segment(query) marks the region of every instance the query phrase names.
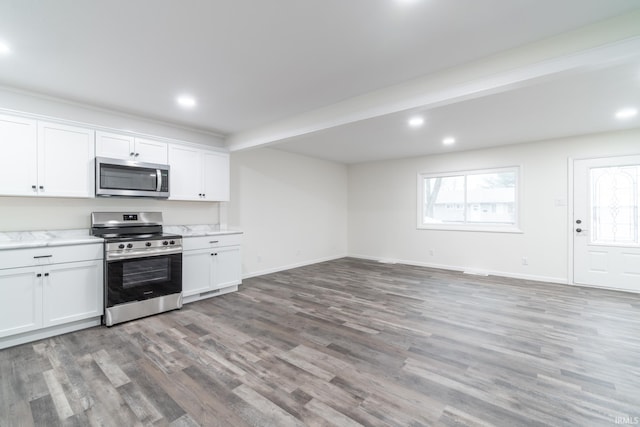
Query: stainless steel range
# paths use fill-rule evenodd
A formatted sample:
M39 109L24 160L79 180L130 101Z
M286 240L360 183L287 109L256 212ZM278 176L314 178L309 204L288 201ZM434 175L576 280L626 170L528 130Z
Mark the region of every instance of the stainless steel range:
M180 308L182 307L182 236L162 232L162 212L94 212L91 216L92 227L91 234L105 238L104 250L105 268L105 313L102 323L108 326L142 317Z

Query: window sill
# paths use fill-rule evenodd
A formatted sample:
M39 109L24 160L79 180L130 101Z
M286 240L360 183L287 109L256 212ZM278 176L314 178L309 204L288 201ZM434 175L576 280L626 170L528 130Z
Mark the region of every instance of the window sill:
M452 231L480 232L501 233L523 234L524 233L518 226L502 226L480 225L466 225L444 224L419 224L417 227L418 230L429 230Z

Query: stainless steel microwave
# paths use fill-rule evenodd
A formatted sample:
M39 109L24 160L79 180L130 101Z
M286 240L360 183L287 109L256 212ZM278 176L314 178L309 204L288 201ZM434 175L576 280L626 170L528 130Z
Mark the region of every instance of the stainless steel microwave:
M105 197L117 196L124 197L136 197L169 198L169 165L146 163L126 160L96 157L96 196Z

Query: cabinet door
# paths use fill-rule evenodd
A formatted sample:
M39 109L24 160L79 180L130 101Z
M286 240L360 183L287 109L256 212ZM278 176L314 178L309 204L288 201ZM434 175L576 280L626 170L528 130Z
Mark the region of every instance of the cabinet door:
M40 267L21 268L0 270L0 337L8 336L38 329L42 326L42 280L36 276L41 271Z
M33 196L37 195L37 128L36 121L17 117L0 115L0 194L7 195Z
M135 157L136 161L151 163L161 164L165 165L168 164L168 144L163 142L139 138L135 138Z
M183 264L182 268L183 274L183 296L188 296L205 292L211 290L212 277L211 279L212 270L211 266L214 260L212 254L214 250L201 250L187 251L183 252Z
M204 164L203 169L204 184L203 188L204 198L210 201L229 201L230 185L229 153L207 152L205 150L203 157Z
M95 261L77 262L51 265L43 268L43 325L47 327L103 315L103 261Z
M133 158L135 153L134 148L134 137L123 135L99 131L96 131L96 156L103 157L128 160Z
M229 286L236 285L241 283L241 250L240 246L231 246L215 249L215 267L213 289L219 289Z
M62 197L93 197L95 192L94 185L95 176L94 169L94 131L89 129L74 127L51 123L38 122L38 195Z
M190 147L175 145L169 145L169 152L170 178L169 187L171 200L202 200L202 171L201 150L195 149Z

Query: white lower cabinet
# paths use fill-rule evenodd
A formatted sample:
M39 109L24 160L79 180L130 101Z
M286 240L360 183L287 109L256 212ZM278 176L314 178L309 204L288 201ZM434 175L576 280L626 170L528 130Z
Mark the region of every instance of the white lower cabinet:
M214 266L213 289L218 289L233 285L239 284L241 281L241 251L240 246L219 247L214 253Z
M44 273L43 299L45 303L43 307L43 327L49 327L92 317L101 316L103 312L103 287L98 285L102 283L103 260L52 265L42 269Z
M37 329L42 326L42 280L36 277L41 267L26 267L0 270L0 338Z
M193 250L193 251L183 251L183 296L189 296L206 292L212 290L211 285L211 273L213 261L211 254L211 250Z
M229 236L183 237L184 250L183 255L183 294L186 303L192 301L237 290L237 286L241 284L241 265L242 261L240 241L241 234Z
M2 251L4 262L0 263L0 348L7 347L91 326L100 324L100 317L103 313L103 264L102 255L101 244L91 244L66 247L10 250ZM56 260L65 261L56 264Z

